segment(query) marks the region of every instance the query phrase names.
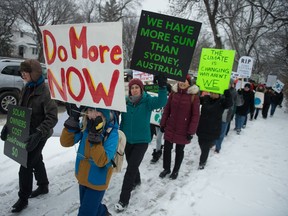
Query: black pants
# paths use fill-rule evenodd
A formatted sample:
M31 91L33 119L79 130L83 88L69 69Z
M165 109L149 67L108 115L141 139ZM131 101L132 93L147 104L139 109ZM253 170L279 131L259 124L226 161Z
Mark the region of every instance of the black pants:
M209 140L198 137L198 140L201 151L200 159L199 164L206 164L208 156L209 156L210 148L213 144L213 140Z
M164 145L163 162L163 168L166 170L171 170L171 152L173 148L173 143L169 142L170 141L165 140ZM173 172L178 172L181 166L184 156L184 151L185 145L177 144L176 145L176 149L175 162Z
M262 114L263 118L267 118L268 112L270 105L270 104L265 103L267 104L265 104L264 102L262 110Z
M19 198L26 200L27 200L32 192L33 184L33 171L37 182L37 185L48 185L49 183L46 172L45 165L43 161L42 151L47 139L43 140L42 139L34 150L28 153L27 169L23 166L20 166L19 175L19 190L18 194Z
M130 199L131 193L133 189L134 183L139 183L141 180L140 176L139 167L143 159L148 147L148 143L136 144L131 144L127 143L125 149L125 154L127 162L127 166L126 173L125 173L121 192L120 197L120 201L125 204L128 204Z

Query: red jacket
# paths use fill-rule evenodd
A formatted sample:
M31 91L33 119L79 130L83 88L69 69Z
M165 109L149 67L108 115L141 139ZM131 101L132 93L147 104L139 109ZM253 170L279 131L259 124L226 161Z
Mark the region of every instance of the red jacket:
M164 109L161 121L160 126L165 128L164 139L172 143L181 144L188 144L191 142L187 139L187 135L194 135L197 129L199 118L199 111L200 103L198 95L199 90L198 86L194 85L184 90L178 88L178 83L172 87L172 91L169 96L168 101ZM192 104L192 98L194 99Z

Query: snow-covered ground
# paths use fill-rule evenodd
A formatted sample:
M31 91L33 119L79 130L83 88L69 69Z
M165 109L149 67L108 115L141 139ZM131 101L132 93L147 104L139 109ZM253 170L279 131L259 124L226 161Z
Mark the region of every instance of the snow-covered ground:
M193 139L191 144L186 146L184 160L178 177L175 181L168 178L162 179L158 177L162 169L162 157L157 164L150 164L151 155L155 146L155 138L151 143L140 168L142 183L133 193L127 211L120 213L114 212L114 204L118 201L126 166L121 173L114 174L103 201L107 206L112 215L147 216L228 216L288 216L288 137L287 126L288 114L282 109L277 108L274 118L262 119L261 114L256 121L248 121L247 127L240 136L233 131L234 121L228 135L224 140L221 153L216 154L211 150L207 165L204 170L197 170L200 152L196 135ZM49 187L50 193L30 200L28 207L19 214L23 216L73 216L77 215L79 205L78 184L74 176L74 165L76 154L76 148L63 148L59 142L59 137L51 137L48 141L43 152L50 183ZM3 154L3 141L0 141L0 216L13 215L10 208L18 200L18 164ZM1 120L1 130L5 120Z

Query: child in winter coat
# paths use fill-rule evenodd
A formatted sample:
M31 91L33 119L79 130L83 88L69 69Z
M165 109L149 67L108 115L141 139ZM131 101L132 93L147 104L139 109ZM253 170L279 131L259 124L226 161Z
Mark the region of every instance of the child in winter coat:
M176 143L176 149L175 162L174 167L169 179L176 179L184 156L184 149L186 145L190 143L192 138L196 131L198 125L199 117L199 109L200 105L198 96L199 90L198 86L195 85L191 86L191 77L188 75L186 78L185 82L179 82L172 87L172 91L168 99L167 105L165 106L160 125L161 127L161 131L164 132L164 145L163 166L164 170L160 173L159 177L163 178L171 172L171 151L173 147L173 143Z
M224 97L216 93L212 93L212 92L208 95L200 97L200 102L202 106L201 109L201 113L199 123L197 130L198 141L201 151L200 159L199 164L199 169L204 169L209 155L210 148L213 144L214 140L218 139L220 135L222 126L222 115L225 109L229 108L233 105L232 98L229 90L228 89L224 91Z
M115 116L110 110L98 108L85 107L85 114L81 123L81 127L80 129L79 119L81 110L80 110L74 105L68 107L67 111L70 117L65 121L63 130L60 139L61 145L65 147L70 147L80 142L77 153L75 171L76 177L79 183L80 201L80 206L78 216L99 215L103 216L110 215L105 205L101 203L105 192L108 187L112 174L112 160L117 150L118 140L118 124Z

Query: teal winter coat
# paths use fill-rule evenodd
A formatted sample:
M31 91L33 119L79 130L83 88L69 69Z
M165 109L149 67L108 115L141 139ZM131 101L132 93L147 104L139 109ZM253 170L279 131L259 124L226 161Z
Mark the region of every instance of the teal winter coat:
M154 97L150 95L145 92L143 92L141 100L137 104L133 104L130 100L126 99L127 107L127 112L121 114L121 120L120 129L126 134L127 143L133 144L144 143L151 143L150 120L151 114L154 109L158 109L164 107L167 101L167 92L166 88L159 88L158 96Z

